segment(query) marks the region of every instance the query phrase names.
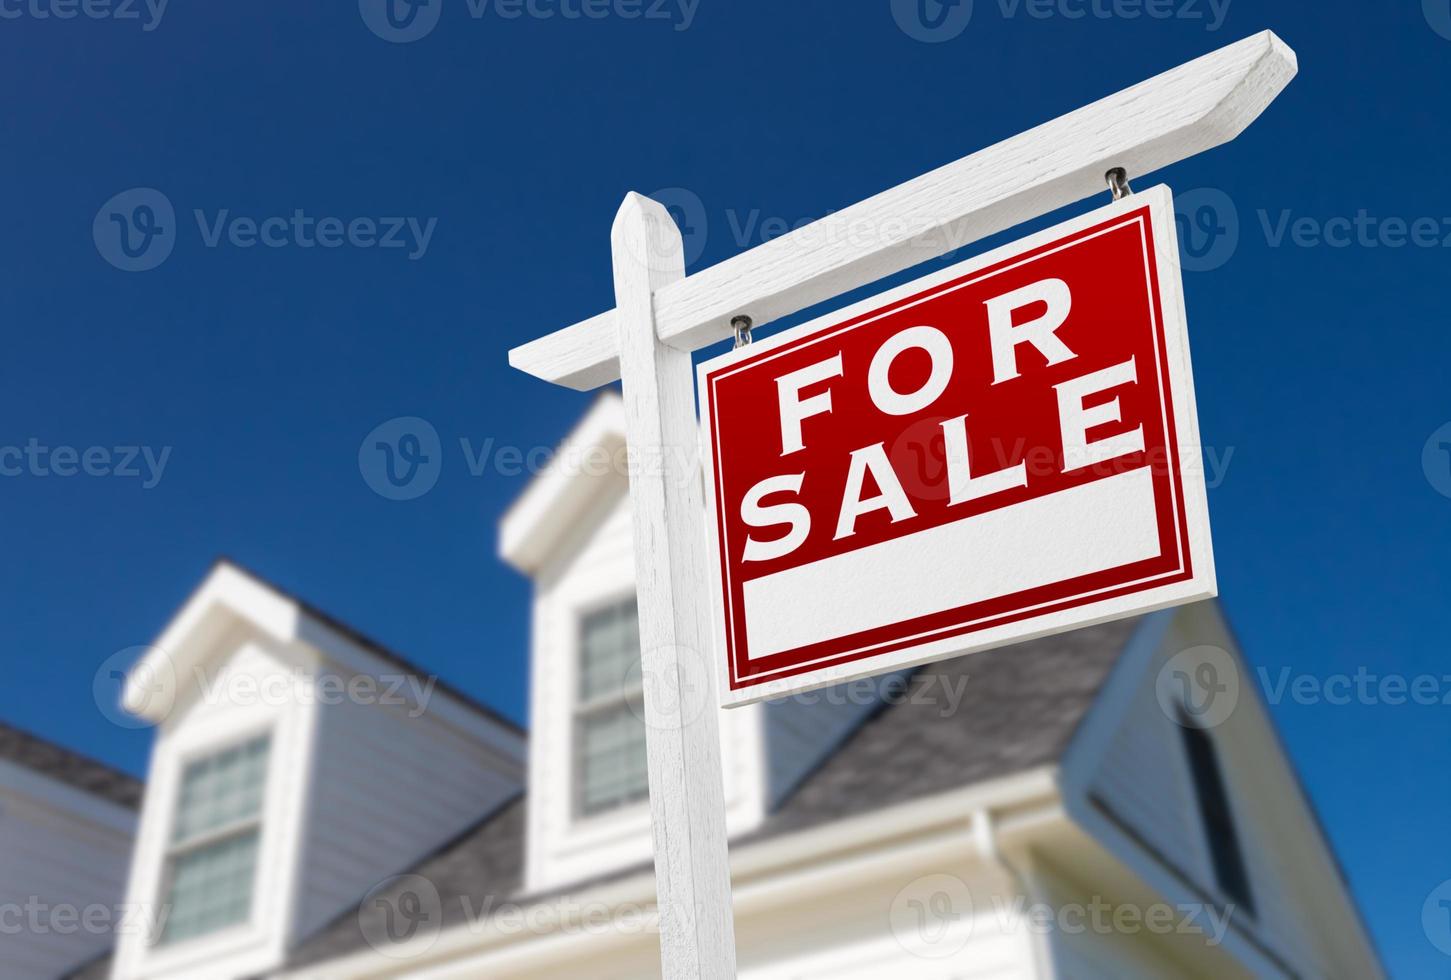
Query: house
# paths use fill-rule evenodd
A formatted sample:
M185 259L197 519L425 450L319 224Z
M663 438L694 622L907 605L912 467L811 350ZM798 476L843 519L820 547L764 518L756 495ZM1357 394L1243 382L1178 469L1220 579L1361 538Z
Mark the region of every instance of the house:
M73 976L139 980L545 977L634 978L659 975L626 475L621 402L611 394L598 400L502 520L501 555L533 581L530 735L302 601L228 562L217 565L127 683L126 704L159 725L128 887L130 902L166 909L164 926L120 937L114 952ZM1085 629L724 714L721 729L740 976L761 980L796 978L1280 978L1362 980L1384 975L1346 883L1253 684L1219 605L1209 602ZM1195 680L1220 700L1196 700Z
M380 877L378 861L402 867L423 858L519 794L524 778L524 734L516 726L304 602L223 560L184 605L127 680L122 706L156 724L156 735L130 870L127 904L156 911L150 928L123 931L111 956L88 966L82 975L155 978L256 977L279 969L300 943L352 908Z
M0 723L0 977L55 977L74 969L108 949L124 912L122 903L141 793L141 783L90 759L9 726Z

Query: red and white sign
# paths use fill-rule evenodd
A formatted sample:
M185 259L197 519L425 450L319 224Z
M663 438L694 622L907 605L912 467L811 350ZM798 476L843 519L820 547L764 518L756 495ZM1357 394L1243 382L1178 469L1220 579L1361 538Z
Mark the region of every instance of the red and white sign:
M724 668L722 702L737 705L1213 596L1216 591L1170 190L1157 186L1035 236L709 361L699 368L716 613Z

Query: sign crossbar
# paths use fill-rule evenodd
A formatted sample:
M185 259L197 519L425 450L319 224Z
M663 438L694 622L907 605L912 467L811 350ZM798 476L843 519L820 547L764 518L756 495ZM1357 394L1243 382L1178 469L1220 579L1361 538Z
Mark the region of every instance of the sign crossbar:
M656 330L662 342L689 352L732 337L731 317L750 314L755 328L1047 213L1102 193L1106 171L1117 166L1138 178L1234 139L1266 109L1297 73L1296 53L1272 32L1266 30L937 169L661 288L655 299ZM510 365L538 378L578 390L589 390L619 379L616 313L610 310L511 350Z

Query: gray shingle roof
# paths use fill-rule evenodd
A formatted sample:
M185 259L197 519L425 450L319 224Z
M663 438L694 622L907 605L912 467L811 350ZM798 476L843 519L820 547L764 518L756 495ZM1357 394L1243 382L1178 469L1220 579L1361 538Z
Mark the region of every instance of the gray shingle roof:
M912 674L912 698L885 705L861 724L799 787L746 843L792 832L1058 761L1139 622L1126 620L924 666ZM396 874L415 874L430 880L440 893L443 927L462 924L469 911L521 900L526 804L521 796L413 868L379 869L379 881ZM311 965L366 948L369 936L381 936L387 901L372 908L351 909L294 951L288 966ZM949 685L963 696L952 711L942 691ZM617 870L608 878L620 878L649 868L648 864ZM606 879L574 885L575 891Z
M130 809L136 809L141 798L142 783L135 778L85 756L0 722L0 758L14 763L97 797Z
M434 884L442 900L442 928L464 924L469 915L496 908L519 892L522 885L526 807L521 794L413 868L393 870L380 869L380 885L393 875L417 875ZM398 894L413 886L402 880L374 896L383 901L366 903L343 914L297 949L289 959L289 967L309 965L366 948L370 940L380 940L387 936L387 916L401 906Z
M761 833L774 836L1057 762L1140 621L1132 618L924 666L915 673L912 683L929 696L950 685L964 693L954 712L944 703L902 703L884 707L868 720L799 787L769 819Z

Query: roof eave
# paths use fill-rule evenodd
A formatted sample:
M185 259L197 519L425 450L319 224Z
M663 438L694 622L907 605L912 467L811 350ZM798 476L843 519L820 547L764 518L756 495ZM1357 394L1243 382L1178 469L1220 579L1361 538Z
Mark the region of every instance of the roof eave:
M560 445L547 466L540 471L500 519L499 557L522 573L533 574L544 565L577 522L577 518L597 499L604 479L626 479L624 405L619 393L606 389Z

